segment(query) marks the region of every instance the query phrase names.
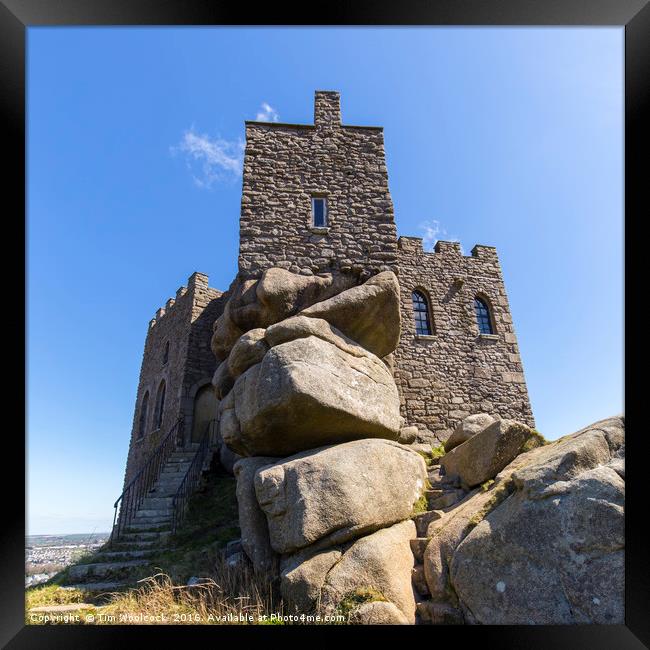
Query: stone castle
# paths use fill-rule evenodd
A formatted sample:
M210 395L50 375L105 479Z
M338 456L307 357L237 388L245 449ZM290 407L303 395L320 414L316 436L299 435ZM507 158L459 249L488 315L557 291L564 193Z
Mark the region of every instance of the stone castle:
M389 187L382 127L342 124L339 92L316 91L313 125L247 121L240 222L239 284L259 279L266 269L277 268L306 278L335 277L346 278L342 286L358 285L382 271L393 271L399 280L401 307L401 336L396 350L385 358L399 391L401 415L406 425L417 427L417 441L445 442L457 424L470 414L489 412L534 426L521 360L497 253L494 247L476 244L468 257L462 254L459 243L438 241L433 252L424 251L421 237L398 237ZM139 381L125 480L127 484L174 424L181 419L186 444L198 443L206 424L218 417L218 399L211 381L219 363L210 347L213 327L236 288L234 283L226 293L208 286L208 276L195 272L149 323Z
M80 588L102 590L130 584L96 582L104 576L128 576L132 583L142 571L158 571L165 554L181 542L185 516L191 509L208 531L210 548L219 550L212 569L237 574L251 570L291 614L344 614L349 622L367 624L550 624L623 622L625 449L624 418L608 418L550 443L535 429L508 302L495 248L477 244L466 257L457 243L439 241L433 252L425 252L420 238L397 237L380 127L342 125L337 92L316 92L314 125L246 122L238 273L225 293L209 287L207 276L195 272L150 322L144 351L123 494L117 500L109 547L88 562L70 568L69 579L85 579ZM230 540L220 539L205 494L211 481L219 481L219 498L234 491L238 519Z

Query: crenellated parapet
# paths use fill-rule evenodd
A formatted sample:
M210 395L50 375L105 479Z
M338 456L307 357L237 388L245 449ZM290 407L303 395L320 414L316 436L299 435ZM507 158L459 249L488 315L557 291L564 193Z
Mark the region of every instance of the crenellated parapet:
M187 285L182 286L177 289L175 297L168 298L164 307L160 307L155 313L154 318L149 321L149 328L152 328L170 314L177 314L180 309L185 309L190 302L194 308L203 306L212 300L220 297L224 293L216 289L209 287L209 275L199 272L195 272L188 278Z
M410 236L400 236L398 240L398 249L404 253L416 255L443 255L494 260L497 259L497 252L495 247L480 244L476 244L471 250L471 254L467 256L463 254L460 242L456 241L437 240L433 251L424 251L423 238Z

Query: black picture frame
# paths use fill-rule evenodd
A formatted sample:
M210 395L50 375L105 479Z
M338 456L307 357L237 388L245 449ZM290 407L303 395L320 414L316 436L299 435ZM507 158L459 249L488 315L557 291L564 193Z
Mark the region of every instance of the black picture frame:
M294 6L258 5L195 0L0 0L0 61L3 144L3 192L5 200L5 265L5 298L15 313L22 304L24 314L26 284L20 282L17 262L22 258L26 280L25 229L19 215L26 217L25 182L25 58L26 28L39 25L246 25L253 19L255 25L359 25L620 26L625 28L625 203L626 225L643 222L648 211L643 209L648 162L648 139L644 121L650 101L650 7L647 0L424 0L333 2L308 5L311 16ZM644 524L648 501L643 472L643 438L647 435L636 415L636 401L626 400L626 422L632 422L627 457L626 538L626 623L620 626L452 626L400 628L397 632L405 639L438 645L445 643L477 643L483 648L626 649L650 647L650 574ZM152 634L167 644L186 644L198 634L208 643L221 643L225 633L247 641L287 635L313 637L314 631L308 628L187 626L161 627L24 626L24 565L25 511L17 475L3 481L2 522L0 529L0 645L9 648L93 648L152 643ZM16 354L16 370L12 375L13 395L6 397L5 422L25 399L24 383L17 381L26 365L18 342L25 349L25 321L13 317L9 349ZM25 457L25 442L20 435L20 416L16 425L5 429L5 470L19 468ZM318 628L318 639L343 635L365 640L370 631L384 636L395 631L331 626ZM643 240L627 236L625 244L626 267L633 259L644 259L638 248ZM626 363L626 385L632 389L632 368Z

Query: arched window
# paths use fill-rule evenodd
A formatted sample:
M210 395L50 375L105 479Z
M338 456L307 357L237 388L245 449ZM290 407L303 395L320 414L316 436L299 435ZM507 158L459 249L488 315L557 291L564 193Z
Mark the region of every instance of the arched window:
M431 335L432 331L427 300L423 293L419 291L413 291L412 296L416 335Z
M154 429L160 429L162 425L164 409L165 393L166 387L164 379L160 385L158 391L156 401L156 406L154 416Z
M169 357L170 342L168 340L165 345L163 357L163 365L167 364Z
M148 390L145 394L141 404L139 420L138 429L138 439L143 438L146 432L146 427L148 408L149 393Z
M492 325L492 321L489 308L486 302L479 297L475 297L474 303L478 327L480 334L492 334L494 333Z

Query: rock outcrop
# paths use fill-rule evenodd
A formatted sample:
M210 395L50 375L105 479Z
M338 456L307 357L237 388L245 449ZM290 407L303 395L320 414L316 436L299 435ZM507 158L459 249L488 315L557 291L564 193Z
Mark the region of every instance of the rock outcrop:
M370 355L354 356L314 335L281 344L270 349L260 363L250 368L238 378L232 390L222 404L222 410L229 410L233 419L222 422L222 434L226 444L242 455L264 455L283 456L324 445L364 438L396 439L400 428L399 397L391 374L380 360Z
M389 602L397 608L408 623L415 622L415 603L411 581L411 572L413 561L409 540L415 536L415 526L412 521L403 521L388 528L384 528L352 543L309 555L302 553L285 560L281 568L281 587L283 596L292 607L299 611L312 611L318 603L327 612L333 612L349 599L353 600L357 596L369 595L375 602ZM363 616L363 610L355 615Z
M382 272L356 287L354 276L298 276L280 269L267 269L259 280L237 280L232 287L226 310L215 326L211 347L221 362L212 380L220 400L220 432L226 448L245 457L234 464L243 550L257 571L281 572L281 589L289 605L301 612L320 611L345 613L355 623L403 624L415 621L415 603L411 580L413 560L409 542L416 533L411 516L426 487L426 465L421 454L395 441L413 442L418 429L405 427L393 374L393 353L399 340L401 322L398 280L392 272Z
M399 304L399 283L394 273L387 271L373 276L362 285L344 291L325 301L317 303L303 310L302 315L325 319L332 325L378 357L383 357L396 350L401 330L401 320Z
M255 477L255 489L258 503L267 516L271 545L277 553L292 553L307 546L316 544L321 548L344 542L409 518L417 501L424 490L426 479L426 467L422 456L391 441L367 439L305 452L259 470Z
M464 418L456 427L449 438L444 443L445 452L449 452L454 448L465 442L478 433L486 428L496 420L496 418L486 413L479 413Z
M425 577L433 602L461 611L467 623L511 624L623 623L624 578L624 425L622 417L616 417L596 423L576 433L519 455L497 474L488 490L475 489L457 506L429 525L427 534L430 538L424 553Z
M290 609L300 612L346 613L352 623L402 624L416 622L415 592L420 594L418 622L504 624L623 623L623 576L624 434L622 417L608 419L550 444L526 425L486 413L466 416L446 442L442 459L421 441L421 431L405 424L393 375L393 354L400 336L399 287L394 273L383 272L356 286L357 278L342 275L298 276L281 269L267 269L260 279L237 279L222 317L215 323L212 347L221 362L212 379L220 401L221 458L224 466L234 465L243 551L256 570L278 577L283 597Z
M274 552L271 546L266 518L257 501L255 492L254 479L255 473L261 468L277 462L277 458L264 457L242 458L234 464L234 474L237 480L236 494L238 506L242 548L253 565L255 571L273 573L277 572L278 555Z
M511 420L497 420L471 437L463 443L455 447L442 458L441 466L446 475L458 477L464 487L474 487L492 478L521 452L524 445L529 439L534 438L533 431L525 425Z
M214 322L211 346L213 352L218 360L225 360L235 343L244 333L257 328L263 329L288 317L318 302L323 301L353 286L358 281L354 275L339 273L305 276L293 273L280 268L268 268L259 280L237 277L229 289L230 297L222 315Z

